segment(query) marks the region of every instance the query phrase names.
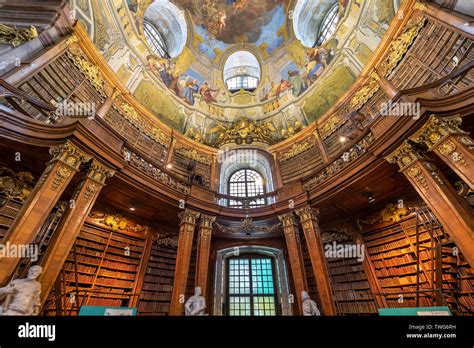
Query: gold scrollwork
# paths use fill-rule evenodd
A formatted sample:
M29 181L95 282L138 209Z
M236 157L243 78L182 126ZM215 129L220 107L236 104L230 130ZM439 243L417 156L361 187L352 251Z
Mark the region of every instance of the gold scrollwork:
M279 153L279 159L280 161L284 161L294 157L306 151L311 148L315 145L313 142L307 140L302 142L293 144L291 148L283 153Z
M176 152L181 155L189 159L208 165L210 165L213 159L199 152L195 149L194 148L190 149L190 148L181 147L181 148L176 149Z
M0 24L0 43L11 44L14 48L26 42L38 37L38 31L33 25L28 28L22 29L13 28L3 24Z
M105 82L103 78L99 68L82 57L78 54L75 54L68 50L67 55L68 57L84 76L100 94L104 97L106 97L105 86Z
M428 189L428 184L425 177L422 173L421 169L415 164L416 165L414 165L407 169L407 175L417 181L423 188Z
M88 173L88 177L104 185L106 179L112 177L115 173L115 171L111 169L94 159L91 164Z
M81 164L86 163L90 161L91 157L81 150L76 147L72 142L68 140L64 143L60 145L51 147L49 152L53 156L52 161L57 160L62 162L73 168L78 169Z
M72 170L66 166L60 165L57 169L52 182L52 187L51 185L52 190L56 190L69 178L72 173Z

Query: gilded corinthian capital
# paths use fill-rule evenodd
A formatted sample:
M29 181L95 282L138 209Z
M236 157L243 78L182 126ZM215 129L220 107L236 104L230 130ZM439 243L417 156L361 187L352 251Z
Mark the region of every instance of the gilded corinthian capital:
M186 223L195 225L197 221L197 220L200 216L200 213L197 212L190 209L186 209L178 215L180 219L180 224L182 224Z
M91 164L88 171L87 176L97 182L103 185L105 185L105 180L108 178L112 177L115 173L115 171L94 159Z
M59 161L77 170L78 170L81 164L89 162L92 158L84 152L78 148L69 140L64 143L57 146L51 147L49 151L52 156L52 161Z
M425 144L428 148L428 150L431 150L451 135L456 135L467 136L469 133L462 131L460 127L462 120L460 116L445 117L441 118L434 115L431 115L425 125L410 138L417 143L421 143Z
M301 223L302 222L312 219L317 221L318 220L317 217L319 215L319 211L318 209L314 209L310 206L308 205L306 206L296 210L296 213L300 219Z
M214 216L203 215L205 214L201 215L201 221L200 226L201 228L205 228L212 229L214 221L216 220L216 217Z
M292 212L288 212L290 213L283 214L278 216L279 219L282 223L284 228L285 227L293 225L296 225L296 222L294 216Z
M426 159L424 155L419 152L414 146L407 141L404 141L398 148L389 155L384 158L390 163L395 163L399 165L401 171L407 168L417 161L420 160Z

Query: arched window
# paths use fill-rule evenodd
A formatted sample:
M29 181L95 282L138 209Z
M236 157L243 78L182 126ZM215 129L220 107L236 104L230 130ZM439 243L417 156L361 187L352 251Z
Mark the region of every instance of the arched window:
M339 19L339 9L338 0L297 0L295 6L293 16L293 26L294 32L298 40L306 47L313 47L321 45L333 35L336 29Z
M258 86L260 78L260 65L256 57L251 53L247 51L237 51L230 55L226 61L224 68L224 80L230 92L241 90L254 91Z
M145 37L150 47L154 53L163 58L170 58L170 57L167 51L166 44L160 32L156 29L154 25L147 21L144 21L144 31Z
M318 37L315 46L321 45L331 37L334 33L336 29L339 20L338 13L338 8L339 10L338 4L335 4L329 11L326 15L320 27L318 33Z
M262 175L256 171L252 169L240 169L230 176L228 183L229 187L229 195L237 197L241 197L245 198L265 194L264 181ZM257 207L262 206L266 204L266 200L263 198L252 200L249 204L250 207ZM229 206L234 207L243 207L242 202L237 201L233 200L229 200Z
M157 0L148 2L150 3L144 14L144 33L146 41L152 51L156 54L164 58L173 58L178 56L183 50L186 44L187 38L187 23L184 13L169 0Z

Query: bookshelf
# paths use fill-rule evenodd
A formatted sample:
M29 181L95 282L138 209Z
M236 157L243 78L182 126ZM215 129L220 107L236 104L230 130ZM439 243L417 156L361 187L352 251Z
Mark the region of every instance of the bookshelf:
M86 222L83 226L63 267L59 279L60 285L63 314L76 315L81 305L100 306L119 306L126 307L130 305L133 298L144 252L145 242L145 236L141 237L124 232L115 231ZM53 314L56 310L55 304L51 301L52 305L45 310L45 314Z
M306 243L303 236L301 234L301 247L303 262L304 270L306 275L307 287L308 287L307 291L310 297L317 302L319 307L321 308L320 303L319 295L315 278L309 254Z
M0 243L6 235L14 220L21 209L23 202L19 200L6 197L5 195L0 195Z
M419 290L427 291L420 293L418 306L435 306L436 292L427 290L437 289L440 283L442 290L442 302L450 307L455 314L462 314L474 309L473 297L471 292L474 280L472 271L460 253L453 253L454 244L429 209L423 208L418 210L418 220L415 212L406 216L397 222L378 226L363 232L363 239L373 264L375 273L389 308L416 307L417 273L419 277ZM419 238L417 243L416 234L417 224L419 232ZM419 264L417 260L417 245L419 249ZM464 294L461 289L468 289ZM441 272L436 270L442 268Z
M176 247L172 247L160 245L155 241L152 245L150 255L147 264L138 305L138 315L167 315L171 299L177 250Z
M329 259L328 264L330 276L333 284L333 292L337 311L339 315L368 315L377 313L377 308L374 297L371 291L369 282L365 273L363 263L354 258L350 259L345 258L343 259Z

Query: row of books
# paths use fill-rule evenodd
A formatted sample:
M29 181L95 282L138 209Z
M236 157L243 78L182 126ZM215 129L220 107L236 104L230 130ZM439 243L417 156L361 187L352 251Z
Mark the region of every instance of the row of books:
M362 300L373 299L373 297L369 290L361 290L357 291L351 290L350 291L346 291L342 292L338 291L335 292L335 300L338 301L342 301L355 300L353 301Z
M400 286L407 285L411 285L416 283L416 275L411 275L413 276L409 276L390 278L385 278L380 280L381 286L384 287ZM419 280L420 282L421 283L426 281L426 276L425 278L424 274L420 274Z
M115 279L99 277L98 279L97 277L96 283L97 285L106 286L111 286L128 288L132 288L135 282L131 281L123 280L119 279Z
M83 240L85 239L78 238L76 241L76 246L81 246L75 250L78 252L89 254L93 254L97 256L102 255L106 247L108 254L112 254L115 259L115 257L119 258L123 255L132 258L141 258L141 253L127 249L127 247L122 248L118 248L111 246L102 246L98 245L94 242ZM97 251L98 248L102 250Z
M101 298L99 297L92 297L88 299L87 305L92 306L115 306L120 307L122 304L122 299Z
M367 279L364 272L359 272L357 273L351 273L336 275L332 276L333 282L343 282L354 281L356 282L361 280L365 280Z
M163 276L159 277L147 274L146 273L144 281L148 283L165 284L172 284L173 282L173 277L174 273L172 273L171 276L166 276L168 277Z
M66 262L64 265L64 269L70 271L76 271L76 267L78 272L83 273L95 274L98 268L93 266L89 266L82 264L77 264L77 266L75 267L73 263L69 262Z
M163 301L168 302L171 300L171 296L172 296L171 292L158 292L154 291L156 292L142 292L141 296L140 297L141 300L152 301L159 301L157 302Z
M172 269L164 269L147 267L147 274L152 275L168 277L173 277L174 275L174 268Z
M106 241L110 239L111 242L120 242L126 245L132 245L143 246L144 240L134 238L126 236L121 236L114 232L104 231L99 230L94 226L92 226L86 223L82 228L80 236L84 233L87 233L87 236L97 236L101 238L105 238ZM113 234L110 236L111 232Z
M400 267L395 267L376 269L376 273L377 277L383 277L398 276L407 274L417 272L417 268L416 265L411 264L413 265L408 265Z
M377 311L377 307L376 309L375 303L369 301L366 301L362 302L337 302L336 305L339 313L345 314L345 313L349 314L360 313L376 313Z
M333 286L335 291L340 291L349 290L356 289L354 290L363 289L369 289L370 287L368 282L366 281L357 281L359 282L349 283L334 283Z
M147 283L145 282L142 287L142 291L148 291L167 292L171 292L172 290L172 282L169 284L165 284Z
M469 308L472 310L474 307L474 297L470 296L461 296L459 299L460 303Z
M116 260L122 262L117 262L105 259L104 258L103 263L102 263L104 267L107 267L115 269L122 271L127 271L138 272L138 265L136 264L129 264L125 263L120 260Z
M138 305L138 312L146 312L155 314L162 313L167 313L169 310L169 303L152 302L140 301Z
M394 249L405 247L409 245L410 244L408 239L407 238L404 238L397 240L390 243L382 244L377 245L372 247L368 246L369 253L372 254L378 253ZM426 232L419 235L419 242L421 242L427 240L431 238L429 234ZM412 244L416 243L416 237L410 237L410 240Z
M460 290L463 291L474 291L474 279L463 279L460 283Z
M472 268L462 267L458 269L458 271L461 276L469 277L473 277L474 279L474 270Z
M173 259L173 263L163 263L151 262L149 261L147 266L151 268L159 269L163 269L174 270L175 268L175 263Z
M100 276L106 276L123 279L128 280L132 280L132 282L135 278L135 274L133 273L127 273L105 269L101 269L99 275Z
M363 265L361 264L354 265L350 266L339 266L333 267L333 265L331 263L329 266L329 270L331 275L346 274L346 273L364 271Z

